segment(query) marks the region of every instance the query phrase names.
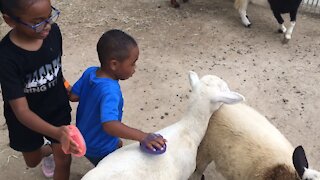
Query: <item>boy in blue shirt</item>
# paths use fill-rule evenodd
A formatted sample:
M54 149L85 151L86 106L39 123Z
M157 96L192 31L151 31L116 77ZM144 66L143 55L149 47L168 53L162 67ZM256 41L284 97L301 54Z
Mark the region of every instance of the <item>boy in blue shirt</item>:
M86 70L78 81L73 86L69 97L70 101L79 101L77 112L76 124L84 137L87 147L86 157L96 166L98 162L110 153L122 146L122 142L118 137L138 141L144 144L148 148L154 151L160 150L164 148L166 140L160 135L149 134L127 126L121 122L122 118L123 100L121 89L119 84L119 80L125 80L131 77L134 73L139 54L139 49L135 40L126 33L119 30L110 30L102 35L97 45L97 51L101 67L91 67Z

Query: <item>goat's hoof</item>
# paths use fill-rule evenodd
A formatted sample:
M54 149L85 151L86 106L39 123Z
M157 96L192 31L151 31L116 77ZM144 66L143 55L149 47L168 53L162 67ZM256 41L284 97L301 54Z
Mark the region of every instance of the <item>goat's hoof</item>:
M248 23L244 23L243 21L243 25L247 28L250 28L251 27L251 23L250 22Z
M282 29L278 29L278 33L284 33Z
M202 174L201 180L205 180L205 176L203 175Z
M173 4L171 5L175 8L179 8L180 6L180 4L176 3L177 4Z
M187 0L183 0L184 3L189 1Z
M285 39L291 40L289 39L291 39L291 35L285 35Z
M284 38L282 42L283 44L287 44L288 43L290 39Z

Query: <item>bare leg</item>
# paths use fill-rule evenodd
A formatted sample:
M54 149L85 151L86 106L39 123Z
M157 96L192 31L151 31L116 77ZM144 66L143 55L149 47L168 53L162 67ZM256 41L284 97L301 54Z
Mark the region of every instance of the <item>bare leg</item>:
M50 146L51 145L47 145L43 146L39 149L35 151L31 152L22 152L23 156L27 166L32 168L37 166L41 161L43 157L48 156L51 154L52 154L52 150Z
M54 154L55 168L53 180L68 180L70 175L71 157L71 156L69 153L68 155L63 152L61 148L61 144L52 143L54 144L52 144L53 156Z

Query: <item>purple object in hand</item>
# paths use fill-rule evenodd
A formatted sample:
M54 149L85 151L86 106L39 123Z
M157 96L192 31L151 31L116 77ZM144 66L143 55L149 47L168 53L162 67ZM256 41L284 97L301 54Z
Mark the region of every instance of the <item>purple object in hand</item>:
M155 151L150 149L146 146L148 142L149 142L159 137L163 137L159 134L154 134L152 133L148 135L145 140L143 140L140 144L140 149L145 152L151 154L157 155L162 154L166 151L166 145L165 143L161 149L157 149L157 147L153 147L155 148Z

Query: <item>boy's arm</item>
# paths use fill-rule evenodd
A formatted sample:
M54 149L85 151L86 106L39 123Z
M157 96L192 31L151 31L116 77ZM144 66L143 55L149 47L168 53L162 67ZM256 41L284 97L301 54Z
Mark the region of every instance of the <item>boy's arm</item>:
M13 100L10 100L9 103L15 115L19 121L20 122L27 127L34 131L53 138L59 141L59 142L70 141L71 145L70 151L74 153L78 153L78 148L76 144L69 136L69 131L67 127L66 126L56 127L48 123L42 119L32 111L29 108L27 101L25 97L21 97Z
M126 139L135 140L140 142L144 140L148 135L148 133L143 132L137 129L129 127L117 120L112 121L105 122L101 125L103 125L103 129L109 134L113 136L122 138ZM162 148L165 143L166 140L161 137L155 139L147 144L147 147L151 149L155 149L152 147L154 146L160 149L161 148Z

